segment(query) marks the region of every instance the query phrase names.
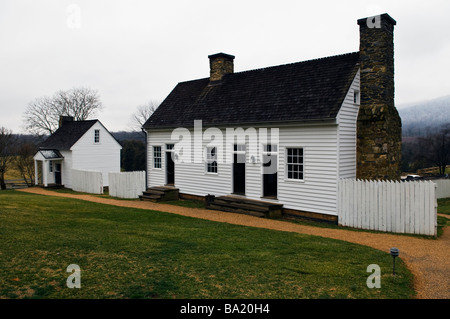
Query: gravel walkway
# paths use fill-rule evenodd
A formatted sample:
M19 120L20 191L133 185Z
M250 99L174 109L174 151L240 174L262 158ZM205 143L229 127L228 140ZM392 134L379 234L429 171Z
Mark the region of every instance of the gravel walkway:
M344 229L331 229L300 225L288 222L261 218L240 214L229 213L211 210L188 208L172 205L142 201L119 200L88 195L60 193L39 188L20 189L29 193L73 198L111 205L161 211L220 222L292 232L319 236L342 240L372 247L387 252L392 247L397 247L400 252L400 257L407 265L416 278L414 283L418 299L450 299L450 260L449 256L450 242L450 231L448 226L444 230L444 234L437 240L401 235L349 231Z

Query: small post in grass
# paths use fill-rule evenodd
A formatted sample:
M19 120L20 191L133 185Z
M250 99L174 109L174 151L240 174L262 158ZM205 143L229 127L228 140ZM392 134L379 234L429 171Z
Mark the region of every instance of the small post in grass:
M393 258L393 275L395 275L395 258L399 256L399 250L396 248L394 247L390 249L390 253Z

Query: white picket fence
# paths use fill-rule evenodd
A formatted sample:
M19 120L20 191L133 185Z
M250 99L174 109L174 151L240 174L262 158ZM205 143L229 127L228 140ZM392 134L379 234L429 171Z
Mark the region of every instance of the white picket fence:
M138 198L143 192L146 188L145 175L145 171L137 171L133 172L108 173L109 183L109 195L114 197L125 198Z
M450 196L450 179L435 179L437 180L432 180L437 186L436 194L438 199L443 198L449 198Z
M429 181L399 182L393 181L372 181L348 179L339 180L338 201L338 221L340 225L356 228L389 232L417 234L435 236L437 235L437 209L436 184Z
M98 171L78 170L72 169L72 188L74 191L90 193L95 194L103 194L103 180L102 173Z

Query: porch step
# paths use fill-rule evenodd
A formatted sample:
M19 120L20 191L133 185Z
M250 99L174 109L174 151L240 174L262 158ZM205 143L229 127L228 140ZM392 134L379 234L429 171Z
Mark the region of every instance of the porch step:
M166 186L160 186L156 187L152 187L143 192L143 194L139 196L140 200L146 200L156 202L165 201L178 200L179 198L179 192L178 188Z
M38 184L39 187L53 189L60 189L64 188L64 185L52 183L51 183L46 186L42 184Z
M277 217L281 217L282 213L283 205L275 203L250 199L234 196L219 196L221 197L212 198L207 201L206 207L211 209L224 211L237 213L246 214L259 217L272 218Z

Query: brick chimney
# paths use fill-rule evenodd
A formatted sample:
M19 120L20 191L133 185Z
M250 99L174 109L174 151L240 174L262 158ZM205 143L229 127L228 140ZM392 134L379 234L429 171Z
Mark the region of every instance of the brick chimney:
M59 121L59 127L62 127L65 122L72 122L74 121L74 117L70 116L60 116Z
M394 27L397 22L387 14L357 20L360 27L360 106L357 123L357 178L364 179L382 179L399 180L401 173L401 120L394 102Z
M234 73L234 65L233 61L235 57L233 55L229 55L224 53L216 53L218 54L209 55L208 57L210 61L210 81L213 82L221 81L223 77L227 74Z

